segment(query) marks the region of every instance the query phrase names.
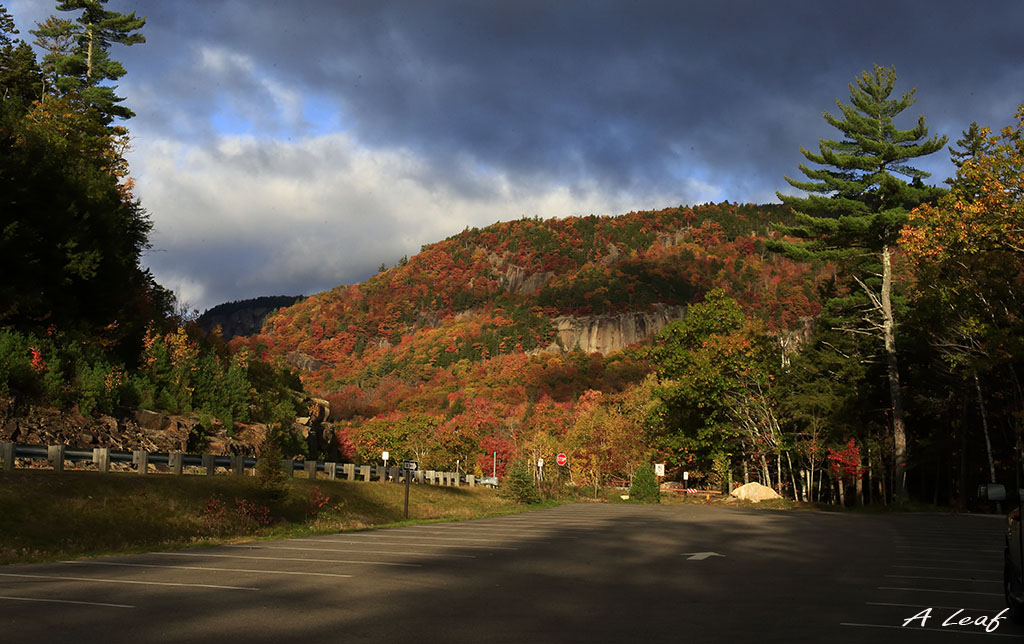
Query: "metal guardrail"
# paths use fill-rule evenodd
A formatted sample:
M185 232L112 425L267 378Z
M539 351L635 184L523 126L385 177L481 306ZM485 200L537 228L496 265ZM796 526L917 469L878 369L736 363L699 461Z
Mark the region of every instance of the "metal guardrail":
M14 470L17 459L44 459L58 472L63 471L65 462L79 463L88 462L95 463L100 472L108 472L110 463L122 463L134 466L136 473L146 474L151 466L165 466L172 474L183 475L185 467L203 467L208 475L213 475L219 467L243 476L246 470L256 468L258 458L239 455L226 455L150 452L139 450L128 452L111 450L107 448L79 449L56 445L47 446L0 442L0 461L6 471ZM398 481L402 479L402 468L306 460L282 459L282 465L288 476L293 476L296 471L305 473L310 479L315 479L320 472L333 480L341 476L351 481L359 480ZM412 475L417 483L447 486L467 485L473 487L478 483L473 475L429 470L414 470Z

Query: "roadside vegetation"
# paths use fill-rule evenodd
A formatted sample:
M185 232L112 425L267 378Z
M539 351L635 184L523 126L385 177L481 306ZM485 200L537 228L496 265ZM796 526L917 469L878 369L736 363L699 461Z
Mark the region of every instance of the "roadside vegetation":
M908 500L966 508L977 483L997 479L1024 438L1024 106L996 131L973 122L952 145L909 114L917 90L898 92L896 70L875 65L849 83L850 97L823 115L837 136L800 149L806 161L779 204L706 204L611 216L524 219L465 230L359 283L314 295L269 316L260 334L230 340L198 329L186 307L143 266L153 223L137 195L126 158L132 112L112 90L126 70L110 56L120 47L143 44L145 19L107 10L102 2L59 2L61 14L36 25L33 50L0 4L0 277L0 305L0 438L16 440L6 420L41 404L90 416L127 412L134 407L198 416L205 432L217 421L229 438L238 423L264 423L281 453L329 451L340 461L376 463L384 451L429 469L497 476L516 500L592 495L654 463L665 464L666 479L728 492L737 480L755 480L796 501L905 507ZM594 330L617 314L631 314L653 332L656 312L660 331L647 346L586 353L559 329ZM304 388L329 403L329 430L302 445L291 422L303 413ZM301 523L297 483L281 499L259 501L273 519L253 534ZM957 170L942 186L913 165L947 149ZM212 501L208 514L229 518L252 513L225 492L221 507ZM156 542L205 538L192 518ZM549 462L546 481L531 485L539 459ZM64 506L69 526L92 514ZM107 505L133 503L106 491ZM557 471L550 464L558 453L569 458ZM315 366L294 374L287 362ZM181 516L197 517L194 499Z
M415 485L410 489L409 520L403 520L404 486L395 484L297 479L267 485L257 477L136 475L115 473L67 472L58 475L44 470L17 470L0 475L0 565L15 563L172 549L254 539L295 537L417 522L460 520L525 511L530 507L505 498L489 488L447 487Z

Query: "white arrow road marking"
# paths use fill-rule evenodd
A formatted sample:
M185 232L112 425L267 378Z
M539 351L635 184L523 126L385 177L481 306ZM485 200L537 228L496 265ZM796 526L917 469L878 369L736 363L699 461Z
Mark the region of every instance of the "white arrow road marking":
M688 560L704 560L710 557L723 557L725 556L718 553L712 552L698 552L696 553L681 553L682 556L688 556Z

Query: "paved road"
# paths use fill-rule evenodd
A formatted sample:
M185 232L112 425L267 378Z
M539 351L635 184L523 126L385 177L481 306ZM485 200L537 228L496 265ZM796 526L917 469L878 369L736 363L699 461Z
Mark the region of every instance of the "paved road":
M928 515L879 516L728 509L697 506L651 506L577 504L508 517L186 551L40 565L0 567L0 641L7 643L214 642L589 642L901 642L1003 641L1024 637L1024 629L1003 621L989 634L981 624L954 625L963 618L987 623L1001 611L1001 520L991 517Z

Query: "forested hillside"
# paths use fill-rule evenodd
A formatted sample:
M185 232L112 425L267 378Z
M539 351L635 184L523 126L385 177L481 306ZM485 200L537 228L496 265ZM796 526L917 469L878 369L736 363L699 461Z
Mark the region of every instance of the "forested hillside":
M573 484L598 486L654 460L666 462L669 475L716 488L753 477L797 497L847 503L917 498L939 503L968 503L973 486L1008 470L1021 421L1019 288L1022 277L1019 245L1021 152L1019 124L995 134L974 125L949 149L960 170L946 188L930 187L908 161L939 150L947 139L929 136L922 120L913 130L897 131L888 120L912 102L912 93L890 100L895 74L878 66L858 79L853 99L885 106L880 128L855 118L853 108L830 121L853 140L821 143L822 154L803 151L813 162L835 170L800 167L810 180L789 180L809 197L783 197L786 205L708 205L622 215L518 220L470 230L429 246L364 282L315 295L269 318L261 334L235 344L303 366L306 384L331 400L340 449L360 460L375 459L383 448L436 468L458 466L487 473L497 459L499 473L516 461L570 455L564 474ZM653 338L597 353L581 337L631 325L638 319Z
M824 116L839 138L800 149L806 160L777 205L706 204L616 215L515 220L469 229L423 248L361 283L345 285L298 300L269 298L214 308L205 329L175 313L176 298L143 266L152 226L125 159L132 112L114 91L126 69L110 56L122 46L144 45L145 19L77 0L57 4L64 18L52 17L33 28L38 56L0 4L0 433L5 439L33 407L82 419L145 408L193 416L197 445L214 426L229 435L247 423L261 423L266 434L300 453L291 422L304 411L305 389L330 401L332 454L361 462L377 461L383 449L431 469L528 473L537 459L567 453L569 464L550 475L575 490L594 490L662 461L671 480L687 474L690 486L727 489L738 480L756 479L793 498L844 503L917 500L966 505L976 483L1008 478L1024 428L1024 300L1024 107L999 131L971 123L955 143L929 132L923 115L903 130L893 121L914 103L914 90L895 95L896 70L875 66L850 83L850 100ZM915 166L921 157L949 152L958 172L942 184ZM258 333L224 340L225 321L252 323L277 306Z
M311 357L303 377L308 386L330 400L341 438L358 459L374 459L381 447L412 451L430 467L485 466L499 450L502 470L524 450L538 455L582 439L567 431L580 421L578 414L616 414L599 429L618 432L628 455L594 435L593 439L613 459L590 475L628 477L644 450L643 417L616 412L627 398L640 407L650 404L653 367L645 347L660 328L650 329L632 345L602 356L562 342L557 327L578 324L601 334L602 323L669 306L679 317L714 288L742 303L745 314L758 321L776 364L787 360L819 311L818 284L830 274L827 265L814 269L767 251L766 242L779 236L772 223L790 219L784 207L722 204L659 211L546 220L524 219L466 231L430 246L364 282L317 294L268 318L263 333L244 342L267 355Z
M226 344L175 315L176 296L157 282L141 262L153 224L136 194L125 154L131 137L122 122L133 115L109 85L126 72L107 52L114 45L142 44L145 19L104 9L100 3L61 3L73 18L52 17L32 31L45 54L39 61L5 9L0 5L0 293L0 439L8 440L32 407L53 407L80 418L103 414L126 414L138 407L199 416L190 444L201 446L208 433L218 429L231 435L236 423L262 421L287 443L292 420L302 411L301 383L287 370L259 360L247 352L228 353Z

